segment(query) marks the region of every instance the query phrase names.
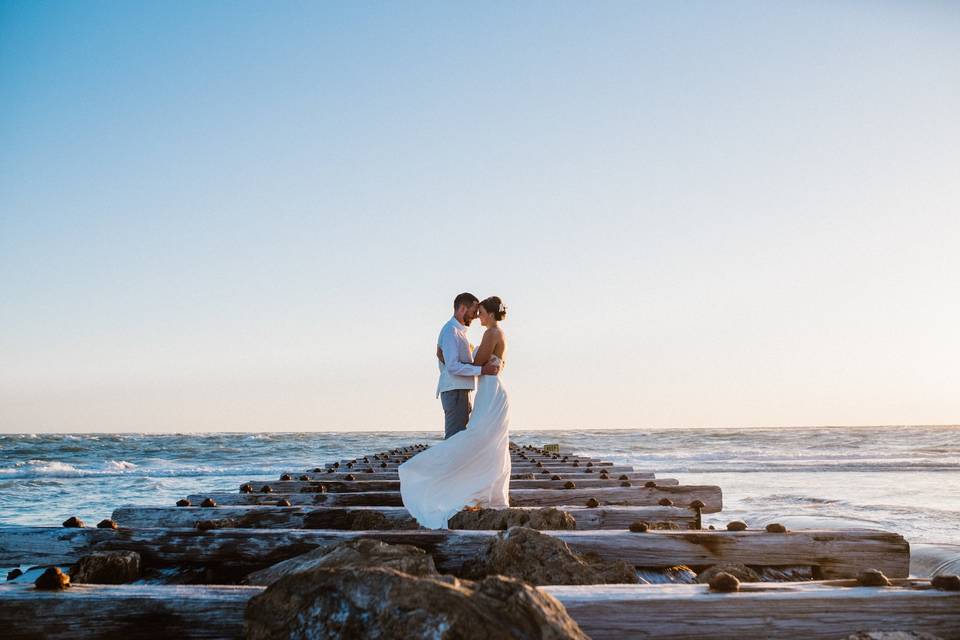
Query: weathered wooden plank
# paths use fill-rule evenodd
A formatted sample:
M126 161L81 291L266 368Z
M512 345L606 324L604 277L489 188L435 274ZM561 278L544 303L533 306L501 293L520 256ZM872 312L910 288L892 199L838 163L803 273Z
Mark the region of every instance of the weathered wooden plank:
M510 489L511 506L572 506L585 505L590 498L595 498L602 505L637 506L655 506L664 498L671 500L675 506L686 506L696 499L704 503L703 513L719 512L722 508L722 492L718 486L681 485L650 488L640 486L626 487L604 487L566 490L562 489ZM220 505L239 505L274 504L281 499L286 499L293 505L348 506L403 506L399 490L378 492L331 493L239 493L217 492L189 495L188 499L194 504L199 504L207 497L211 497Z
M511 453L511 461L521 463L551 462L560 463L569 463L578 462L582 464L591 463L595 465L611 465L611 462L591 457L568 454L557 458L550 456L528 454L524 457L516 453ZM337 462L325 463L329 466L336 464L343 466L350 464L374 464L382 462L392 463L401 463L414 456L401 456L393 455L376 457L372 454L365 457L363 456L353 459L342 459Z
M327 491L333 493L380 491L400 491L400 480L368 480L360 474L353 480L329 481L325 480L307 481L294 480L288 481L248 481L254 492L259 492L263 486L269 486L273 492L284 493L317 492L320 486L326 487ZM552 480L548 478L543 479L525 480L510 480L510 489L532 489L536 488L563 489L566 480ZM587 478L574 480L575 484L580 488L597 487L617 487L621 484L616 475L606 480L599 479L596 474L586 474ZM675 486L679 484L678 479L664 478L653 482L663 486Z
M244 638L243 617L247 601L262 591L264 587L199 585L195 586L151 585L97 585L77 584L62 592L38 591L30 584L1 584L0 589L0 618L3 622L3 637L10 640L25 639L75 640L85 638L123 638L127 640L166 638L210 639Z
M741 592L726 594L711 593L705 585L609 585L585 587L550 586L543 589L560 600L570 614L593 640L620 640L624 638L654 638L676 640L700 640L707 638L742 640L777 638L801 638L815 640L836 640L864 630L906 630L930 633L943 638L960 638L960 592L949 592L930 589L927 581L899 581L897 588L859 588L849 581L843 585L822 582L806 583L758 583L742 586Z
M389 543L412 544L428 551L442 570L456 572L496 532L482 531L363 531L236 529L201 531L194 529L83 529L24 527L0 528L0 565L67 563L92 550L130 550L140 552L146 566L166 566L190 563L227 564L233 567L263 567L315 548L359 537L379 539ZM906 577L909 569L909 544L898 534L868 530L822 531L811 530L774 534L758 531L662 531L643 533L602 530L594 531L549 531L543 533L563 540L578 552L591 552L606 560L623 560L640 567L660 568L682 564L697 566L730 563L765 566L817 565L823 577L851 577L868 568L878 568L891 577Z
M558 489L510 489L511 506L551 506L583 504L591 498L595 498L602 505L649 506L657 505L664 498L671 500L677 506L686 506L696 499L704 503L703 512L707 514L722 511L722 492L720 487L705 485L658 486L651 488L642 486L624 487L577 488L572 490Z
M946 639L960 637L960 592L932 590L926 581L898 581L897 587L877 589L818 582L745 584L740 592L729 594L710 593L705 585L639 585L549 586L540 588L557 598L586 634L595 640L652 637L668 640L699 640L706 637L722 640L749 640L775 637L835 640L862 630L906 629L933 634ZM26 584L0 584L0 618L6 621L5 638L44 638L72 640L97 637L154 638L161 627L166 637L197 638L242 638L245 603L265 587L193 585L76 585L60 593L36 591Z
M272 493L268 494L258 493L241 493L213 492L205 494L192 494L187 497L193 504L198 505L207 497L213 498L221 506L238 505L275 505L279 499L287 499L293 505L310 505L334 507L361 506L404 506L399 491L380 492L332 493L296 493L290 494ZM211 518L218 517L212 512Z
M307 476L309 481L345 481L348 475L361 480L398 480L398 474L395 469L382 473L376 471L369 473L362 468L344 472L338 471L333 473L319 472L305 472L287 473L292 479L298 479L302 476ZM559 475L565 480L589 479L598 477L599 472L593 472L587 473L585 469L580 468L555 474L538 469L530 472L515 472L511 474L511 479L522 479L518 476L533 475L548 479L553 475ZM610 473L611 478L626 474L629 480L643 482L657 479L653 472L640 472L634 471ZM251 482L258 486L264 484L270 484L273 480L256 480Z
M511 465L511 473L525 473L545 471L552 473L561 473L579 470L584 471L588 468L592 468L598 473L601 469L611 473L625 473L638 471L633 467L628 465L612 465L587 467L584 465L577 466L566 464L545 464L541 467L531 464L515 464ZM343 466L338 467L339 472L355 472L371 466L375 469L388 470L396 470L399 464L393 463L388 463L386 467L380 467L377 465L369 465L365 464L355 465L351 467ZM289 475L294 476L293 472Z
M122 527L142 528L159 527L173 528L194 527L197 521L211 518L236 520L236 526L230 528L295 529L301 528L322 529L352 528L341 523L351 523L356 512L374 512L382 514L394 528L411 528L417 523L403 507L338 507L330 508L306 506L288 507L260 506L227 506L210 509L195 507L147 507L129 506L116 509L111 518ZM601 507L593 509L584 507L559 507L575 516L578 529L625 529L634 521L671 522L686 530L695 522L695 514L689 509L656 506L652 507Z

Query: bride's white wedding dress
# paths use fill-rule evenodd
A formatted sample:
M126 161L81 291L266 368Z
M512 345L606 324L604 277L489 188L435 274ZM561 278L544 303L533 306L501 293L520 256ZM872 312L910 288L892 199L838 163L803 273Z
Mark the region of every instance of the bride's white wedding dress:
M509 400L499 376L480 375L472 412L465 430L420 452L398 467L401 496L405 507L421 526L432 529L447 528L449 518L466 506L504 508L509 506L509 489L511 469L511 459L509 449Z

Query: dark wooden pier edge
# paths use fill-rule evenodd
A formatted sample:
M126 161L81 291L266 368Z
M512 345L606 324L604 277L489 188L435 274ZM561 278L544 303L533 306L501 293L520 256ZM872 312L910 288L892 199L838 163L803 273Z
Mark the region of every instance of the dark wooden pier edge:
M646 470L546 448L512 446L511 508L521 515L548 506L566 512L576 520L575 529L542 531L567 543L572 550L606 561L625 561L642 570L664 570L681 564L701 569L734 563L758 568L809 567L815 580L799 582L750 582L731 593L718 593L705 584L653 584L538 587L558 599L585 633L593 638L842 638L863 630L906 630L960 639L960 592L934 588L929 580L909 579L909 545L898 533L875 530L703 530L702 515L722 511L722 489L707 485L684 485ZM81 557L100 551L136 551L147 571L159 572L201 567L224 582L320 547L358 538L413 545L430 553L440 572L458 573L498 531L453 529L436 531L419 529L400 501L397 466L425 447L414 445L284 473L275 482L245 482L238 492L215 491L190 495L178 506L118 506L109 527L0 527L0 566L73 566ZM159 631L149 621L161 621L164 635L188 638L238 638L243 636L246 602L265 588L232 584L164 584L144 579L130 584L75 584L64 591L44 591L22 578L0 583L0 627L8 638L158 637ZM866 587L856 577L875 568L889 578L890 586ZM373 523L375 528L357 528L358 523Z

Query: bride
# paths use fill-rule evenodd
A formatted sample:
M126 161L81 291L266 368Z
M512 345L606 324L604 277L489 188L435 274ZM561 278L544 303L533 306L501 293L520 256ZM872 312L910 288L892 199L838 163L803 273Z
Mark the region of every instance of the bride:
M479 379L473 410L465 429L423 451L398 467L403 505L421 526L432 529L447 528L449 518L465 507L505 508L509 506L509 489L511 466L509 447L509 399L498 375L482 375ZM479 302L479 319L486 330L474 357L474 364L482 366L490 362L499 362L502 370L506 348L506 338L498 323L506 317L506 309L499 297L493 296Z

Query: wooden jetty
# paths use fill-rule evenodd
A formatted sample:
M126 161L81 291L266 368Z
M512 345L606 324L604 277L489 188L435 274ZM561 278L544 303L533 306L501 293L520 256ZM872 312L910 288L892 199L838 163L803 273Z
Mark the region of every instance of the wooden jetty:
M859 629L907 629L936 635L945 639L960 637L960 592L934 591L926 580L901 580L886 588L858 587L853 582L755 583L744 586L740 592L725 594L711 593L705 585L612 585L540 587L561 601L586 634L595 640L617 640L634 637L652 637L682 640L748 640L774 637L837 640ZM128 640L155 637L156 629L145 622L162 622L165 636L181 638L243 638L244 610L248 600L265 588L254 586L186 585L77 585L62 593L38 592L27 584L0 585L0 619L6 620L10 638L27 637L71 640L122 636Z
M590 637L735 638L783 637L836 638L865 628L907 628L960 638L959 594L933 590L923 581L908 581L909 545L899 534L875 530L731 531L702 529L702 515L722 511L721 487L683 484L648 471L593 458L513 446L510 505L519 514L550 506L573 516L575 529L542 532L566 542L572 550L606 561L625 561L641 569L660 570L681 565L701 569L724 564L740 564L758 568L809 567L815 577L833 582L746 583L738 594L711 594L705 585L596 585L588 587L546 586ZM234 491L209 491L188 496L189 505L121 506L112 515L119 528L9 527L0 529L0 565L69 565L93 551L138 551L147 570L204 566L211 577L231 584L175 585L167 584L77 585L63 592L41 592L20 581L0 585L0 619L17 621L15 631L25 637L144 637L142 620L163 619L166 633L189 638L241 638L244 605L263 588L235 585L244 574L317 548L360 537L417 546L431 554L439 570L456 574L499 532L479 530L422 530L402 505L396 467L426 447L415 445L286 472L274 481L249 481ZM835 579L853 578L867 569L878 569L895 581L895 587L869 589ZM638 522L662 525L665 529L629 530ZM84 624L70 625L66 622L82 616Z

